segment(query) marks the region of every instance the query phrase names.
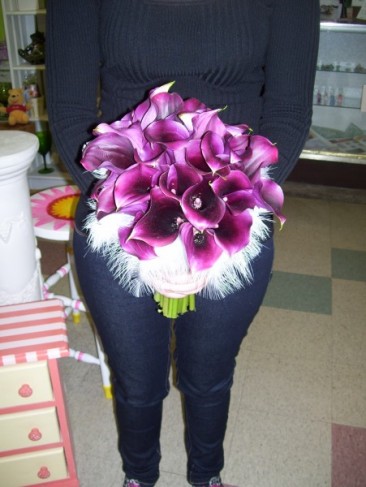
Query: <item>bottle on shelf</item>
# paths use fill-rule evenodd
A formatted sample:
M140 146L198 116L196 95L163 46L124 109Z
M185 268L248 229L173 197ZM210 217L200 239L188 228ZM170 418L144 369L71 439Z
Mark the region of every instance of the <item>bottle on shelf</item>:
M335 106L336 104L335 92L333 86L329 86L328 89L328 100L329 106Z
M343 106L343 92L342 88L336 88L335 92L335 96L336 106L340 107Z

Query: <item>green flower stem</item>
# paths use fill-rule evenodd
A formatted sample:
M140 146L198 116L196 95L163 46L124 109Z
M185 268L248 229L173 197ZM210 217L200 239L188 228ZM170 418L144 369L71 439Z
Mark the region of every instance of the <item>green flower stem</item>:
M159 293L154 293L154 299L158 306L158 311L163 314L166 318L174 319L188 311L195 311L195 295L191 295L180 298L170 298L163 295Z

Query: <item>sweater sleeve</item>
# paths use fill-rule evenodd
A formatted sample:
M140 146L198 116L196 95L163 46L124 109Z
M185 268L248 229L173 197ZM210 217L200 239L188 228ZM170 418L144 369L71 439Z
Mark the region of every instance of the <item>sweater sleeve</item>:
M311 122L312 110L313 90L319 38L319 0L279 0L274 2L273 13L270 38L265 67L265 81L264 106L260 129L260 133L278 145L279 153L279 164L274 168L273 176L278 183L282 184L294 167L297 161L307 137Z
M46 88L47 106L50 128L55 146L72 178L85 194L93 181L93 177L84 171L80 163L81 149L84 143L91 138L91 130L98 124L97 107L97 92L98 88L100 55L98 24L99 0L48 0L47 4L46 33L47 41L46 58Z

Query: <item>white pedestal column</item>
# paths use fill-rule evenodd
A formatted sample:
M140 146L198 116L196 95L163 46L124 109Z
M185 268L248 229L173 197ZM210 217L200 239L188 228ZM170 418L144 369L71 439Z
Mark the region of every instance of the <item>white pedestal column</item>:
M38 264L36 256L36 245L31 214L30 197L27 176L27 171L37 152L39 144L36 136L26 132L8 130L10 131L0 131L0 305L32 301L41 299L41 294Z

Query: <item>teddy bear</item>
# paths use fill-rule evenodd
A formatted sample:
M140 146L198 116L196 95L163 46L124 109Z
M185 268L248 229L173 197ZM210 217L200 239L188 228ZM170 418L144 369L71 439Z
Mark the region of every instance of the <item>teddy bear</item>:
M0 107L0 113L8 113L8 124L12 126L16 125L17 123L22 124L27 124L29 121L29 116L27 112L31 107L25 103L23 89L19 88L15 88L13 89L9 89L8 94L8 107Z

